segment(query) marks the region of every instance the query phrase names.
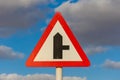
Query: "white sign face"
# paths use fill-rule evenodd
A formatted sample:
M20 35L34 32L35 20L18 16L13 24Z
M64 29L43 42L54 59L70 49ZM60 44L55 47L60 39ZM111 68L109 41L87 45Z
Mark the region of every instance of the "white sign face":
M82 61L82 60L78 53L74 47L68 36L64 30L62 26L59 21L57 21L52 30L45 41L38 53L34 59L34 61ZM62 47L64 45L68 45L66 46L70 48L68 49L64 49L62 48L60 52L58 49L58 53L61 54L61 58L54 58L54 53L55 55L54 51L53 47L54 48L54 37L57 33L58 34L62 36ZM59 46L59 43L55 43L57 45L58 44Z

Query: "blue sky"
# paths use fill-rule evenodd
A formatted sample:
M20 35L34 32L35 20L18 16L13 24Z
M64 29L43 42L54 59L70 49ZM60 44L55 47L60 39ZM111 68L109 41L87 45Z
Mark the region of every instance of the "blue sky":
M119 12L120 5L120 1L116 0L112 1L113 0L65 0L61 1L57 0L40 0L42 1L36 0L18 0L18 2L15 1L17 0L11 0L10 2L6 3L7 0L0 0L0 66L0 80L29 80L33 79L35 80L42 79L46 80L48 79L53 80L55 76L55 68L27 68L25 65L26 60L30 54L40 38L42 34L52 18L56 11L59 11L64 17L66 21L75 35L77 39L86 53L91 63L91 66L87 68L80 67L74 68L63 68L63 72L64 80L71 80L69 79L76 80L119 80L120 78L119 73L120 75L120 36L119 38L120 30L120 10Z

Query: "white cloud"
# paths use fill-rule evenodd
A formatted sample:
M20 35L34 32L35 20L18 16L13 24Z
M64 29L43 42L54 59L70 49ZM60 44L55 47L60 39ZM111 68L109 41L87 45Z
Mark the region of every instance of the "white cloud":
M77 37L80 41L82 43L86 45L116 45L120 45L120 36L119 38L120 30L120 4L120 0L79 0L78 2L72 3L69 1L66 2L61 5L54 10L62 12L63 15L72 29L75 33Z
M31 26L39 21L45 21L47 19L47 15L53 11L54 10L48 7L44 7L48 5L48 4L52 4L51 0L0 0L0 37L5 37L10 35L11 34L15 33L17 31L25 29L25 30L31 27Z
M90 47L86 47L85 50L86 54L92 55L93 54L102 53L106 51L107 49L108 51L108 48L100 46L88 46Z
M87 78L85 76L84 78L78 77L64 77L63 80L87 80Z
M120 61L118 61L118 62L107 59L102 66L108 68L116 69L120 69Z
M3 60L12 59L19 59L24 58L24 54L19 52L14 51L12 48L2 45L0 47L0 59L5 59Z
M36 4L41 3L45 3L49 0L0 0L0 7L14 8L15 7L26 7Z
M30 74L23 76L24 75L14 74L0 74L0 80L55 80L55 76L54 75L44 74ZM78 77L64 77L63 80L87 80L85 76L84 78Z

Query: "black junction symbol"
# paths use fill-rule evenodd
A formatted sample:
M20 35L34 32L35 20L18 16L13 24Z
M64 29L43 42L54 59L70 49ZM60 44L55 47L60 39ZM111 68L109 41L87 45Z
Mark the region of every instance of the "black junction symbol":
M53 59L62 59L63 58L62 53L63 55L63 50L69 50L69 45L63 45L63 39L61 34L57 33L56 33L53 38L54 39L53 42Z

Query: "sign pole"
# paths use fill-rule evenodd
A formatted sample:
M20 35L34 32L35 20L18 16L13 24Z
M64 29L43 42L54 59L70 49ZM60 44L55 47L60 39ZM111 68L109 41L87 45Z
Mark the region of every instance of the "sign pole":
M56 67L56 80L62 80L62 67Z

